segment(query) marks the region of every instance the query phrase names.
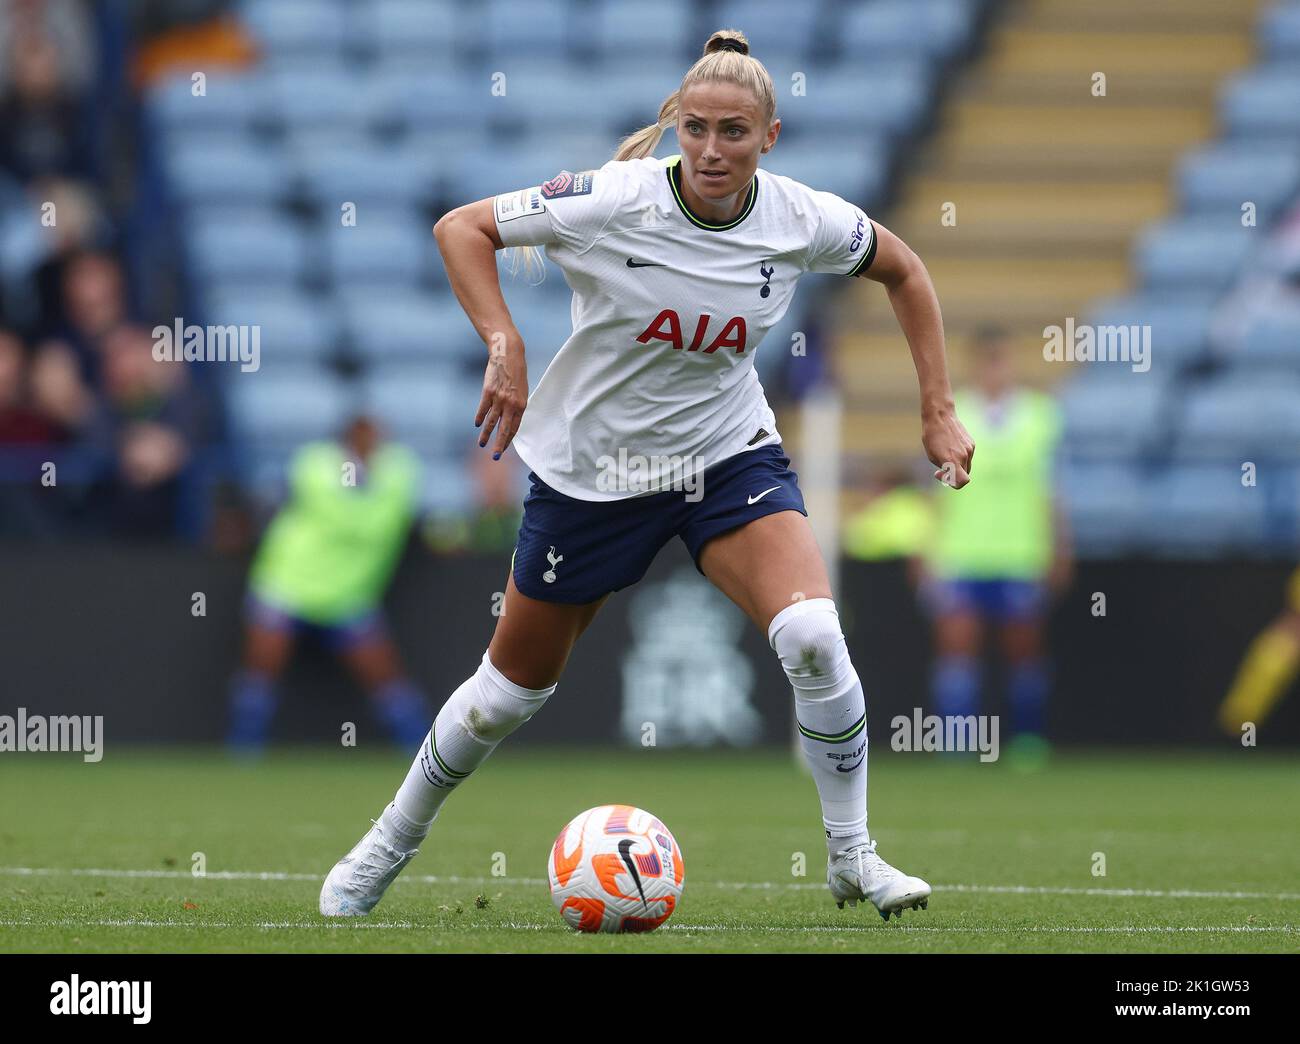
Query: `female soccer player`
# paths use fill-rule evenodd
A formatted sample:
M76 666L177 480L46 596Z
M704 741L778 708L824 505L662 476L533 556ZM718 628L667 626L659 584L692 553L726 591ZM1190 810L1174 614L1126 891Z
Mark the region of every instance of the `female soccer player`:
M502 615L477 670L445 703L393 802L325 879L319 907L326 916L367 914L421 844L447 795L554 692L570 651L609 593L638 582L661 547L676 534L685 542L700 572L737 604L766 635L792 684L803 751L817 784L828 847L828 885L838 905L869 899L884 917L926 904L931 887L883 862L867 832L865 703L802 497L752 363L757 342L783 316L803 271L866 275L884 284L912 352L920 381L923 445L939 476L955 486L966 484L974 445L953 411L938 301L925 267L905 245L847 201L757 168L780 134L772 80L739 31L716 31L654 123L624 140L614 159L595 171L563 172L545 183L451 210L434 228L452 288L490 352L477 418L483 447L496 429L494 460L512 444L532 471ZM572 332L529 399L524 346L499 290L495 250L544 245L574 291ZM666 161L651 156L666 127L675 125L682 152Z

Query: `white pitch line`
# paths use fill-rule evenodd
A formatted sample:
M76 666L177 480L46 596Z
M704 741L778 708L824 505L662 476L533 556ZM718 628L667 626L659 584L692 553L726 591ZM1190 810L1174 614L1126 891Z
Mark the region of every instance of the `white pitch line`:
M688 934L698 932L824 934L897 932L972 935L1031 934L1139 934L1300 933L1300 926L1289 925L1273 927L1250 925L1201 926L1139 926L981 927L947 927L908 925L836 926L765 926L706 924L698 925L666 925L658 931ZM102 927L123 928L238 929L262 929L337 930L412 929L436 932L447 929L408 921L370 922L352 918L311 922L269 921L245 923L114 918L90 920L67 919L53 920L26 919L18 920L0 920L0 928ZM494 925L472 926L474 931L495 928L577 934L557 923L507 922Z
M1090 888L1055 886L960 884L934 884L935 891L958 892L981 894L1067 895L1107 898L1174 898L1300 901L1300 893L1284 892L1280 893L1229 891ZM203 880L297 881L323 881L323 874L270 871L211 871L198 878L186 870L0 867L0 875L23 876L53 876L64 875L115 878L145 878ZM532 887L549 885L545 878L438 875L407 875L397 879L397 884L453 884L501 886L510 885ZM708 887L726 890L806 890L819 891L827 887L822 883L786 882L702 882L693 882L696 887Z

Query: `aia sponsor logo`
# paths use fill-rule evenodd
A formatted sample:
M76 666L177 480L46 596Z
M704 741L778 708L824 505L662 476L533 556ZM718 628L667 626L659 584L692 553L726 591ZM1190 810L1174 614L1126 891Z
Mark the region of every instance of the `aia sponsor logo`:
M652 340L662 341L672 345L673 350L700 351L704 354L712 354L720 348L734 348L737 354L744 354L747 342L747 327L743 317L733 317L725 321L705 347L701 348L709 335L714 318L706 314L700 315L695 325L689 346L685 346L682 319L673 309L663 309L635 340L646 345Z

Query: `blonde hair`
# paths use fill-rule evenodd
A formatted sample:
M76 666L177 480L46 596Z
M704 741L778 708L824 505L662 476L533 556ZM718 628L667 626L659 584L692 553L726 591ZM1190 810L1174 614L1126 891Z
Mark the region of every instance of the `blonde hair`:
M758 101L769 127L776 114L776 95L772 79L764 65L749 54L749 41L739 29L721 29L711 34L700 57L686 73L677 89L661 103L656 121L622 138L612 158L617 161L627 161L652 156L666 129L676 125L681 97L690 86L706 83L729 83L750 91ZM514 275L522 265L527 277L534 272L544 275L545 267L539 247L527 246L505 250L512 260L511 271Z

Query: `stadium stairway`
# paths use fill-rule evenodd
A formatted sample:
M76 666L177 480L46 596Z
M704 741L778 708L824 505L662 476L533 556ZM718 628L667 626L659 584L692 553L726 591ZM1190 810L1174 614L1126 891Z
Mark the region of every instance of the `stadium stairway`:
M943 308L955 384L965 379L964 339L979 323L995 322L1007 327L1023 350L1017 352L1021 378L1037 387L1051 386L1069 370L1042 360L1042 327L1082 315L1090 301L1125 290L1130 282L1129 256L1135 232L1172 209L1170 173L1181 153L1214 133L1214 96L1221 81L1253 60L1252 30L1261 0L1152 0L1136 5L1129 0L1025 0L1011 3L989 31L987 48L949 92L938 130L905 171L894 209L877 217L917 251L934 277ZM915 465L919 458L915 376L906 344L879 285L857 287L844 301L834 364L846 398L844 441L851 475L864 463ZM788 417L782 429L797 449L798 425ZM1105 94L1093 94L1096 73L1105 74ZM945 204L951 204L955 223L943 223Z

